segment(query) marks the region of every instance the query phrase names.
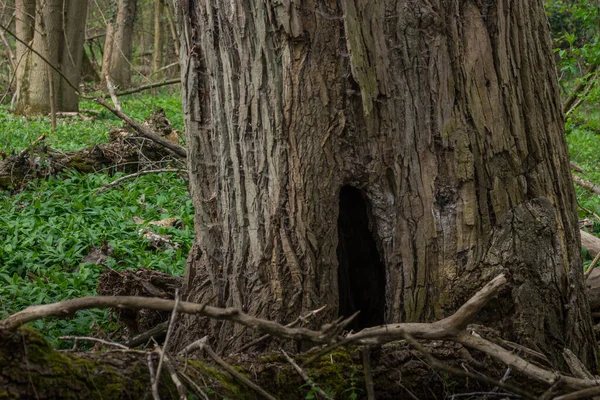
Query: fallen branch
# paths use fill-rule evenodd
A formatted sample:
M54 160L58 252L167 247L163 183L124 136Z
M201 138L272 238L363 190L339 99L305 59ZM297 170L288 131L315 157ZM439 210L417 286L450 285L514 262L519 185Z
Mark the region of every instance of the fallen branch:
M289 327L293 327L297 325L297 324L301 322L305 323L313 317L325 309L328 306L326 305L310 312L303 316L298 317L297 319L290 323L284 326ZM246 344L236 351L238 352L242 352L249 348L254 346L271 337L271 335L267 334Z
M320 331L287 327L275 322L253 317L233 308L221 308L180 301L176 308L175 301L166 299L122 296L112 297L91 297L69 300L54 304L31 306L0 321L0 330L13 330L26 323L50 316L65 317L73 315L76 311L93 308L110 308L153 309L163 311L173 311L235 322L252 329L257 329L281 338L325 344L330 345L318 353L313 359L336 347L352 344L382 344L411 337L418 339L453 341L482 352L533 379L551 385L557 380L557 374L526 361L512 352L481 337L473 331L469 332L465 329L467 325L492 297L496 296L506 283L506 277L502 274L495 278L480 290L452 315L439 321L431 323L401 323L369 328L343 338L339 337L340 330L351 318L326 325ZM600 382L594 379L587 379L558 375L563 381L565 386L574 389L581 389L597 386ZM497 386L504 387L495 382Z
M322 397L326 399L333 399L328 394L321 389L295 361L282 349L280 350L286 359L304 380L308 385Z
M185 170L179 169L169 168L164 169L159 169L138 171L138 172L119 178L97 189L96 194L104 193L107 190L117 186L126 180L149 174L158 173L168 173L185 172Z
M122 96L137 93L146 90L164 86L169 85L180 83L181 79L177 78L177 79L164 80L164 81L148 84L118 92L116 92L116 96Z
M129 348L124 345L117 343L104 340L97 338L92 337L74 336L62 336L58 339L65 340L74 340L75 342L75 347L77 343L77 341L82 340L95 342L108 346L112 346L120 349L129 350Z
M156 135L133 119L127 115L111 106L99 97L96 101L115 115L132 127L138 134L155 142L163 146L169 150L175 155L181 158L187 158L187 152L185 148L176 144L170 142Z
M139 346L147 342L151 339L162 335L166 333L168 326L168 320L157 325L151 329L134 337L123 344L126 348L131 348Z
M456 376L464 377L502 388L518 395L524 398L534 400L536 397L525 391L512 385L499 381L497 381L484 375L475 374L465 370L462 370L451 367L440 361L424 349L422 345L414 338L407 334L406 334L404 339L408 342L420 352L425 358L430 366L435 369L444 371Z
M591 66L586 79L582 79L578 86L574 90L570 97L566 100L563 106L563 113L567 113L572 107L579 97L580 93L584 92L589 83L590 78L594 77L596 72L599 66L597 63L596 65Z
M596 194L600 196L600 186L598 186L592 182L590 181L585 180L574 174L572 175L573 179L573 182L579 186L591 191Z
M374 400L376 399L374 390L374 386L373 379L370 362L370 354L371 350L370 346L365 346L362 350L362 356L363 368L365 379L365 384L367 395L367 400Z

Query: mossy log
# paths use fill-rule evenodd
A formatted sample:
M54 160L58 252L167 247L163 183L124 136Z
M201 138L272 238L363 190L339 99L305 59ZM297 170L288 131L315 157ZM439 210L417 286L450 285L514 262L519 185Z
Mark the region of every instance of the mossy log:
M146 353L118 350L80 353L55 351L34 329L23 327L14 332L0 331L0 399L51 399L55 398L116 399L135 399L152 398ZM372 351L371 364L377 399L393 399L407 397L409 391L421 399L445 394L484 390L478 383L452 377L434 370L424 363L422 355L405 345L394 343ZM280 353L229 356L226 361L274 396L283 399L304 399L311 389ZM350 398L355 394L360 398L366 397L360 348L337 349L304 369L319 388L339 399ZM260 397L208 361L178 358L179 373L188 377L180 380L190 389L187 383L190 378L210 398L253 399ZM429 352L450 365L476 369L478 362L465 356L466 352L459 344L437 342L428 347ZM162 399L178 398L176 388L166 370L161 374L160 395ZM310 354L294 356L300 365L308 359ZM498 368L493 374L498 380L504 372Z

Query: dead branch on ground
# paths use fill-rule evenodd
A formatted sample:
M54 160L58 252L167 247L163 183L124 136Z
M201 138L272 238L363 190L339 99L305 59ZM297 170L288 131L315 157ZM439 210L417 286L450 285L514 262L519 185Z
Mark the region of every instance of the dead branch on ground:
M558 376L569 389L581 389L594 387L600 384L596 379L587 379L561 375L533 364L504 348L481 337L473 330L467 330L467 325L492 297L498 294L506 282L506 277L502 274L495 278L479 291L452 315L439 321L431 323L399 323L365 329L357 333L340 337L340 329L349 319L325 326L317 331L304 328L287 327L275 322L253 317L233 308L222 308L180 301L176 308L177 312L190 314L235 322L252 329L257 329L281 338L328 344L327 351L340 346L352 344L363 345L382 344L411 337L416 339L453 341L486 354L534 380L550 385L554 384ZM95 308L120 308L141 309L146 308L165 311L173 311L176 303L172 300L123 296L117 297L104 297L100 296L69 300L54 304L31 306L0 321L0 330L13 330L26 323L50 316L67 317L80 310ZM498 386L505 387L497 382L493 383Z
M156 135L124 113L111 106L103 99L99 97L96 101L115 115L132 127L139 135L151 140L163 146L179 158L187 158L187 150L183 147L168 141Z
M592 182L590 181L585 180L574 174L572 175L573 179L573 182L579 186L580 186L598 195L600 195L600 186L598 186Z
M119 178L97 189L96 194L99 194L119 185L124 181L130 179L149 174L160 173L172 173L186 172L183 169L167 168L164 169L156 169L139 171L135 173L125 176Z
M125 90L124 91L116 92L116 96L122 96L137 93L142 91L160 87L180 83L182 79L176 78L178 79L172 79L166 80L159 82L148 84Z

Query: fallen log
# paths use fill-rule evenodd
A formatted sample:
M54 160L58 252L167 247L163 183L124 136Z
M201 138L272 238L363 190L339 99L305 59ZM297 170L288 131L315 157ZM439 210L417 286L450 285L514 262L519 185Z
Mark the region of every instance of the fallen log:
M385 346L404 340L404 346L410 344L423 354L423 348L416 340L452 342L474 350L508 366L515 372L523 375L528 382L527 390L512 386L480 374L466 373L460 376L501 387L523 398L536 398L529 390L540 393L560 379L562 392L589 388L598 386L597 380L584 377L562 374L552 367L544 367L522 358L535 351L527 349L522 356L495 343L492 332L484 327L467 326L493 297L497 296L508 280L502 273L487 284L450 316L434 323L399 323L365 329L356 333L343 335L343 331L352 318L324 326L319 330L283 326L277 322L260 319L231 308L227 309L175 300L138 297L92 297L69 300L53 304L33 306L0 321L0 350L6 352L18 348L27 347L26 343L15 345L15 336L23 333L22 324L50 316L67 317L80 310L105 307L139 309L149 308L157 310L192 314L222 320L229 320L251 329L257 329L283 339L325 344L326 348L318 349L315 354L303 356L309 359L302 363L304 369L317 364L323 357L333 359L333 353L340 351L340 347L350 345ZM0 381L11 383L23 374L20 368L8 368L8 374L0 366ZM434 360L437 367L444 366L445 371L455 371L462 374L460 369L449 367L434 356L426 355L425 359ZM148 366L152 372L151 354L143 352L148 360ZM30 382L38 368L34 368L28 372ZM292 398L297 391L286 392L284 398ZM176 362L185 364L190 361L178 358ZM270 393L278 392L262 387ZM576 364L583 365L579 360L575 359ZM484 365L474 359L478 366ZM91 379L87 375L81 379ZM362 363L359 355L357 362ZM23 351L26 357L29 352Z

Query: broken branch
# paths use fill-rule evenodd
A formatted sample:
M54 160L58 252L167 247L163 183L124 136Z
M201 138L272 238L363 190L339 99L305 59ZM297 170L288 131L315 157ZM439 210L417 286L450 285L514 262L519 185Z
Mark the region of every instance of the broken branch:
M96 101L115 115L132 127L138 134L155 142L165 147L178 157L183 158L187 158L187 152L185 148L176 144L170 142L156 135L133 119L127 115L111 106L99 97Z

